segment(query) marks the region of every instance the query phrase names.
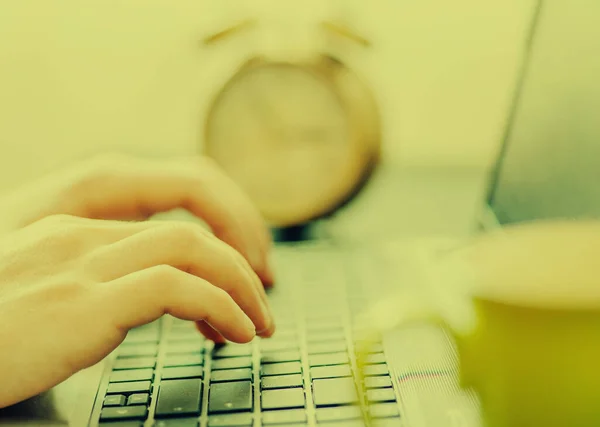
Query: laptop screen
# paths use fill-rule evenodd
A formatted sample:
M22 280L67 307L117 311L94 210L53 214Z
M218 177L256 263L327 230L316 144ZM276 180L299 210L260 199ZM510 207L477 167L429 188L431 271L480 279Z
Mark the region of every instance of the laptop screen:
M534 22L531 39L524 63L523 70L490 198L490 204L500 223L510 223L542 218L575 218L600 216L600 2L581 0L557 1L541 1Z

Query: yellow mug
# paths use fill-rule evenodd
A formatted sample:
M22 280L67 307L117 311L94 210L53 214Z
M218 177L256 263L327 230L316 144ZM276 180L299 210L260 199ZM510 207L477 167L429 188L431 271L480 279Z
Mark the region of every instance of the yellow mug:
M366 312L360 321L371 325L369 334L364 337L368 347L368 337L413 321L436 322L448 330L454 338L458 353L461 387L474 389L480 397L483 427L600 427L600 223L594 221L566 222L542 222L512 227L477 239L473 243L438 260L427 260L422 266L423 276L415 279L413 292L401 292L395 297L389 297ZM364 348L358 354L359 371L368 349Z

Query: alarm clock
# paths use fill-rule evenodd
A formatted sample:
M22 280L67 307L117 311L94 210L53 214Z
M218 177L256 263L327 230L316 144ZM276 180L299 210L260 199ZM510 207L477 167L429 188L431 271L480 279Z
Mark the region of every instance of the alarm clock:
M330 54L318 54L300 61L279 60L258 56L244 62L219 91L210 106L206 118L203 146L206 155L213 158L245 191L258 207L271 226L287 227L301 224L328 215L348 201L359 191L374 169L380 156L380 120L375 98L365 82L338 58Z

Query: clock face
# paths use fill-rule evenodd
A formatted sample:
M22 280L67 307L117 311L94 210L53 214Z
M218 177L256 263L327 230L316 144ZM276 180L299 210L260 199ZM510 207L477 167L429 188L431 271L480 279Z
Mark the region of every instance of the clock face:
M266 63L258 66L246 67L231 80L217 98L208 116L206 150L249 195L273 225L288 225L300 223L329 211L347 197L362 176L365 162L359 139L353 129L352 117L333 86L327 79L308 68L282 63Z

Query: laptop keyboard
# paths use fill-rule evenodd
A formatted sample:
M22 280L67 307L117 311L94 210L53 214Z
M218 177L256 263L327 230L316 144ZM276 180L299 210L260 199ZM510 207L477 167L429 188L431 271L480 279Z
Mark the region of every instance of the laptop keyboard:
M343 252L320 246L292 246L278 248L274 257L279 282L270 297L278 328L272 339L257 338L248 344L215 345L201 336L193 323L166 316L154 323L132 330L110 359L98 392L89 426L138 427L299 426L364 426L355 381L356 367L354 349L361 325L352 325L352 319L383 284L380 269L362 252ZM377 426L401 426L397 392L393 386L382 343L372 347L362 387L370 414Z

